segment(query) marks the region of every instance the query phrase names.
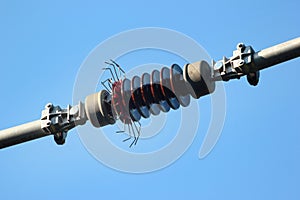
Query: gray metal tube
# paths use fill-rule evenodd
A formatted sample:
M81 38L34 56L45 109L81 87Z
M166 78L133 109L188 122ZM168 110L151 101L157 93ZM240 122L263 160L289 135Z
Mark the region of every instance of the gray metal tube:
M255 71L261 70L274 65L287 61L300 56L300 37L288 41L263 50L257 52L253 55L254 67Z
M0 149L3 148L24 142L42 137L49 135L48 133L44 132L42 128L41 127L41 120L37 120L32 122L31 122L14 127L3 130L0 131Z

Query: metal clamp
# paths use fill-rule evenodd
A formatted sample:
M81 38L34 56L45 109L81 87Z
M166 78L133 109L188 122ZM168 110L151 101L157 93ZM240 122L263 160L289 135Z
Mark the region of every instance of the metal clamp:
M224 56L222 60L215 62L213 62L214 69L213 80L218 81L222 80L224 81L228 81L231 79L240 79L241 76L247 75L247 79L250 84L253 85L257 85L259 78L259 71L254 71L252 68L254 64L253 63L253 56L255 52L251 46L246 46L242 43L237 44L237 49L233 52L233 56L229 58L227 58Z
M68 105L66 109L61 109L60 106L53 106L53 104L52 103L48 103L45 107L46 108L42 111L41 120L41 128L46 132L54 135L54 139L57 144L61 145L65 143L66 136L68 131L73 128L77 125L84 125L87 120L84 108L84 106L80 101L79 104L75 106L71 107L73 106Z

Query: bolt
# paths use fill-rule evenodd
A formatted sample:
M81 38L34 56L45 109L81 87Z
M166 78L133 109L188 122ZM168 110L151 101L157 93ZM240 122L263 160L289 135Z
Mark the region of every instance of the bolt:
M51 108L53 106L52 103L47 103L49 104L46 104L45 108Z
M242 43L238 43L237 48L237 49L241 48L240 49L244 47L245 45Z
M72 115L74 115L78 114L79 110L78 106L75 106L70 109L70 114Z

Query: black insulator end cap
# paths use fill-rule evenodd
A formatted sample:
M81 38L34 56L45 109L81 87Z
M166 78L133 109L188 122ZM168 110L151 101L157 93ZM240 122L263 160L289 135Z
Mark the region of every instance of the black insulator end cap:
M214 92L215 88L215 83L212 79L212 67L205 61L201 61L193 63L190 64L186 64L184 68L183 75L185 81L190 94L194 98L199 98L202 96L204 96Z

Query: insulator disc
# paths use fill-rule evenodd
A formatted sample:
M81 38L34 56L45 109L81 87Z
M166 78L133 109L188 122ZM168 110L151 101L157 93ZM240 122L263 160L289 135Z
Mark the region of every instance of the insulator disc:
M143 99L141 89L141 82L140 77L136 76L134 76L131 82L131 90L132 94L131 96L139 112L144 118L148 118L150 116L149 109L146 105L146 104Z
M160 84L160 72L158 70L154 70L151 75L151 92L154 98L154 102L158 104L159 108L164 112L168 112L170 109L170 107L166 101L164 96L163 95Z
M171 84L170 69L166 67L163 67L160 74L160 83L162 92L165 98L165 99L169 105L172 109L178 109L180 105L174 93L171 89Z
M129 112L131 117L133 121L139 121L141 117L137 109L133 103L133 101L131 99L131 83L129 79L126 78L123 80L122 91L125 103L126 109L129 109Z
M170 71L171 81L171 87L175 94L181 106L186 107L190 104L190 96L191 95L187 94L187 90L185 86L185 83L183 77L183 71L179 65L175 64L174 63L171 67Z
M142 94L143 98L147 105L149 105L149 111L154 115L158 115L160 113L160 109L156 103L154 103L154 97L152 96L151 89L151 79L150 74L146 73L145 72L142 76L142 84L141 82Z

